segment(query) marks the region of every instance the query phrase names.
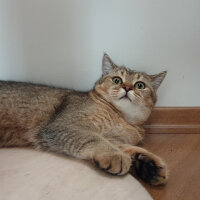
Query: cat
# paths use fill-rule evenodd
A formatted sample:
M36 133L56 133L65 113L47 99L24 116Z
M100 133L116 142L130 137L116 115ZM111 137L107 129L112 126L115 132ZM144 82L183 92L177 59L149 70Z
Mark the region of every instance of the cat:
M107 54L104 54L102 64L102 77L95 84L93 89L88 92L80 92L66 89L28 83L5 81L0 81L0 147L30 146L36 149L54 152L71 156L76 158L88 160L94 163L103 170L114 175L124 175L129 172L134 174L149 184L155 185L166 184L168 177L168 171L166 165L162 159L150 152L136 145L144 139L145 132L142 126L149 116L156 101L156 92L166 75L166 71L160 73L155 75L148 75L143 72L138 72L116 65Z

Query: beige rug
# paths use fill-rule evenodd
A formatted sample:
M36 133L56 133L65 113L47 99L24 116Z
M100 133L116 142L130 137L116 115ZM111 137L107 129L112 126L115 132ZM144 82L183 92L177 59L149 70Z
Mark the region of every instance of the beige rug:
M21 148L12 148L8 149L0 149L0 200L76 200L153 200L140 183L130 175L127 175L123 177L119 177L108 175L98 170L90 164L85 161L81 161L63 156L59 156L54 154L42 152L38 152L34 150Z

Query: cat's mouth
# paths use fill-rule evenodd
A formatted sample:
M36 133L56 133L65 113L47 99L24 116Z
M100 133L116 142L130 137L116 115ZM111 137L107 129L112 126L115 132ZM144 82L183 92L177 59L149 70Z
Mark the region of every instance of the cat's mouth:
M120 101L122 99L126 99L130 101L131 103L131 99L128 97L128 93L127 92L124 96L120 97Z

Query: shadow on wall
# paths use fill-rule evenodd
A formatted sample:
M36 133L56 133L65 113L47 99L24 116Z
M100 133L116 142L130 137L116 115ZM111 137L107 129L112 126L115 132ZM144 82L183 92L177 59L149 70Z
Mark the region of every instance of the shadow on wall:
M93 55L90 43L90 27L91 20L90 7L82 1L62 1L58 2L52 1L8 1L10 0L1 2L1 23L3 32L2 37L3 44L1 48L1 79L34 82L60 86L83 90L90 89L95 81L100 75L101 57L103 53L103 49L101 52L101 56Z

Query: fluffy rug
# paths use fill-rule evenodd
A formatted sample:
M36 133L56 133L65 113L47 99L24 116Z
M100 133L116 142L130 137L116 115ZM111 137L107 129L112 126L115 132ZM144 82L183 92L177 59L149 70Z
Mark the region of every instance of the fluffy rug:
M12 148L8 149L0 149L0 199L5 200L56 200L104 200L153 200L141 184L135 179L130 174L123 177L112 176L98 170L87 162L74 159L49 153L39 152L33 150L21 148Z

